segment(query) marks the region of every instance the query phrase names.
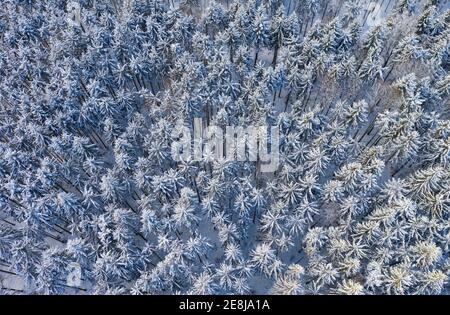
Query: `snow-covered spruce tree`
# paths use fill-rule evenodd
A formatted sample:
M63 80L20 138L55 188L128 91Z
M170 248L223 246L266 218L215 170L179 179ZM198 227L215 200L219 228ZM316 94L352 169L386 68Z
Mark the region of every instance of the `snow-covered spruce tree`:
M448 294L450 269L450 9L446 1L295 0L271 1L61 0L33 1L3 0L0 10L0 294ZM198 133L198 120L203 130L219 127L277 126L279 162L274 172L263 172L262 162L246 151L245 159L230 158L238 153L227 142L228 158L217 158L215 148L182 138L187 147L200 149L200 155L176 159L171 145L185 133ZM243 136L236 143L249 146L254 139Z

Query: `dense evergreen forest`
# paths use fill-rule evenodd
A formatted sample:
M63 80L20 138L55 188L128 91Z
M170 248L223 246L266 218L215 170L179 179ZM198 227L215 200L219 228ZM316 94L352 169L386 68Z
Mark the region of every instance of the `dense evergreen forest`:
M450 256L450 4L443 0L223 0L2 0L0 7L0 294L449 294ZM201 119L202 128L234 126L271 126L280 132L276 148L280 159L274 172L264 172L262 160L217 158L206 149L201 156L175 159L173 153L174 131L179 124L194 133L194 121ZM245 145L251 137L236 139Z

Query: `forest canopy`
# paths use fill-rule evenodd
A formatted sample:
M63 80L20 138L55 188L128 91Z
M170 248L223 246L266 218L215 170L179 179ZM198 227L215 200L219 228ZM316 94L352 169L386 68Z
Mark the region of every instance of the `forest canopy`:
M450 4L441 0L223 0L2 0L0 7L0 294L277 294L448 294L450 269L450 74ZM201 121L201 127L264 126L277 129L279 141L265 140L278 155L277 168L265 173L261 159L216 158L200 144L203 154L176 160L172 153L175 132L180 125L195 134L195 121ZM237 139L248 145L251 136Z

